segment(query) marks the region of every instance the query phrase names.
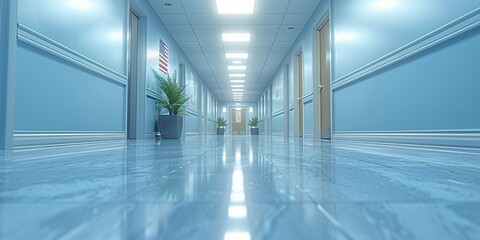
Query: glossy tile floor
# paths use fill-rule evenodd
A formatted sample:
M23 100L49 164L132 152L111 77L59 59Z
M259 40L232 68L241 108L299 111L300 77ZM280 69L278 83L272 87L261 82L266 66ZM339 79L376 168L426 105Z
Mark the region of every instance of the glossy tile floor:
M121 146L97 146L55 149L41 149L16 152L0 152L1 167L0 184L0 239L103 239L233 240L262 239L288 240L319 239L398 239L407 240L422 239L429 240L452 239L459 240L480 239L480 152L460 152L405 148L347 143L265 137L236 136L232 137L202 136L179 140L143 141L131 141Z

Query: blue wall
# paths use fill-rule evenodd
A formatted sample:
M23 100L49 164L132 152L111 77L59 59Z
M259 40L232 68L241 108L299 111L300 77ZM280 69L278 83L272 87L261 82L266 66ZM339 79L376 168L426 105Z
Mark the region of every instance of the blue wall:
M129 1L108 0L98 1L89 0L81 1L53 1L43 0L35 1L19 0L10 2L18 8L18 39L13 48L16 55L15 68L14 113L13 136L5 136L13 140L13 147L26 147L38 145L65 144L95 141L122 141L126 140L127 72L128 63L127 52L127 30ZM152 98L160 96L160 92L155 85L151 69L157 69L159 37L169 46L169 72L173 73L179 69L180 62L185 65L185 81L189 86L186 92L193 98L188 107L190 115L186 121L186 132L199 133L201 98L200 89L205 89L208 99L205 114L212 122L215 112L216 99L204 85L199 75L146 0L136 0L131 3L145 27L139 32L146 35L138 40L147 47L139 50L140 57L145 57L144 72L146 78L140 79L146 87L141 92L145 93L145 112L141 112L140 120L144 122L145 136L152 137L156 127L157 108ZM2 24L4 17L4 5L2 1ZM209 127L209 132L213 132L213 127ZM5 126L3 119L0 123Z
M480 99L478 77L480 73L476 63L480 54L480 1L476 0L463 1L448 0L439 5L437 1L393 1L349 0L347 1L322 1L278 69L272 81L283 75L285 62L289 65L288 73L289 81L288 102L290 106L294 99L294 53L300 49L303 53L303 65L304 135L309 136L314 130L314 114L316 110L312 101L314 78L314 31L317 24L330 12L332 47L332 114L333 138L338 139L441 145L469 147L480 147L480 109L476 106ZM273 133L283 131L282 120L277 115L273 120ZM289 111L289 134L293 136L293 111ZM278 101L286 103L286 97L274 100L274 112L279 105Z
M57 141L52 138L64 138L71 142L97 140L120 140L125 138L126 42L127 1L48 1L44 0L36 1L18 0L18 38L17 47L14 114L14 144L18 147L34 144L49 144Z
M478 61L480 54L480 5L480 1L442 1L442 5L434 1L393 1L394 5L379 6L372 1L332 1L333 65L333 111L334 137L340 139L448 145L469 147L480 146L480 109L478 105L480 98L478 91L480 87Z

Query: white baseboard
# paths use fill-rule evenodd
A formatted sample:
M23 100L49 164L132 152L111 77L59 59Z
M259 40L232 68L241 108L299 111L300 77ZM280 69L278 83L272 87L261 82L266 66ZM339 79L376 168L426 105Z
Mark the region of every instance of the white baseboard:
M392 131L378 132L333 132L333 140L365 141L370 142L379 142L392 143L407 144L426 145L471 148L480 148L480 129L473 129L471 130L450 130L428 131L400 131L396 132Z
M14 149L33 148L42 147L65 146L78 145L96 143L105 143L126 142L126 132L85 132L81 131L75 132L68 132L34 131L15 131L13 139Z

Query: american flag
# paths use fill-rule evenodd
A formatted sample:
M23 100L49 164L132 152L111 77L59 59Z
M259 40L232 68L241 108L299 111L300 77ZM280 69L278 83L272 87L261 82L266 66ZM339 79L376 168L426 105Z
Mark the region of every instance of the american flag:
M159 42L159 70L163 71L162 72L167 74L168 72L168 47L166 43L160 39Z

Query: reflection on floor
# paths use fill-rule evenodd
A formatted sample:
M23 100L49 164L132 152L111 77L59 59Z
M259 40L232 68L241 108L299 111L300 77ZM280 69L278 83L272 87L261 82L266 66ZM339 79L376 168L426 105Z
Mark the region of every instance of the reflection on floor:
M334 239L400 239L404 240L424 239L428 240L451 239L459 240L480 239L480 153L476 152L460 152L306 140L298 140L257 136L200 136L180 140L142 141L131 141L121 146L97 146L54 149L40 149L17 152L0 152L1 171L0 180L0 239L113 239L224 240L273 239L277 240Z

